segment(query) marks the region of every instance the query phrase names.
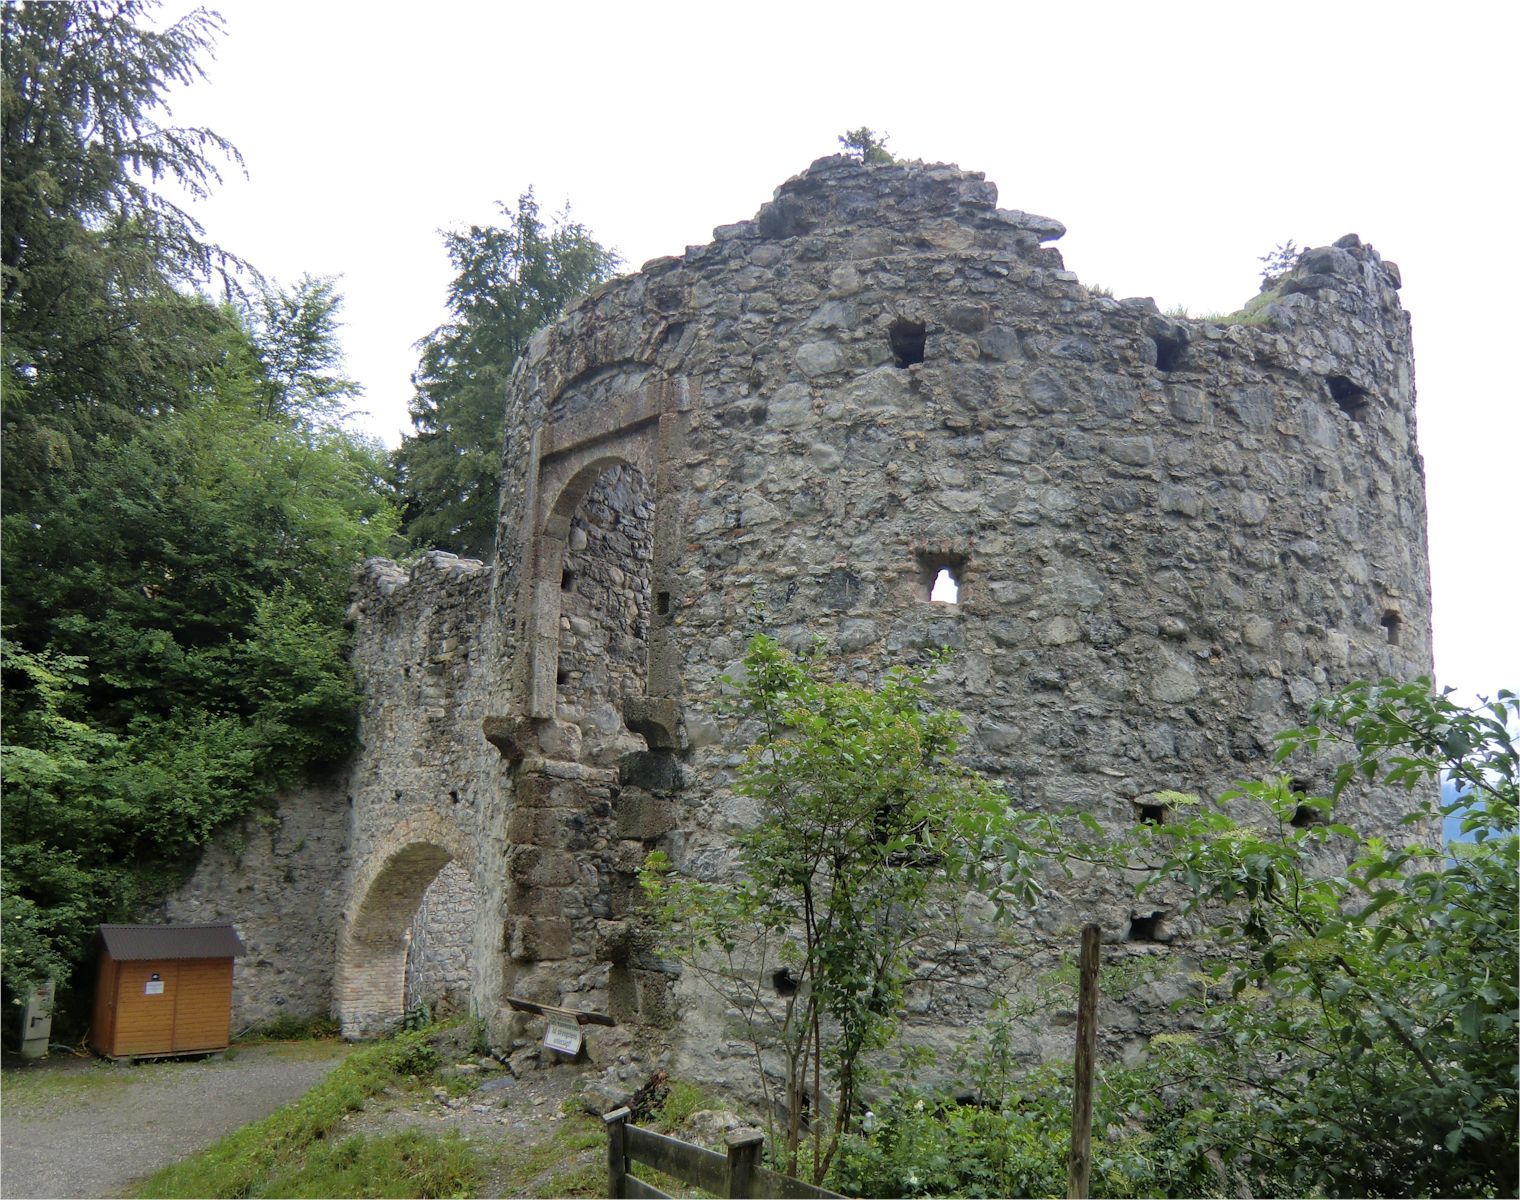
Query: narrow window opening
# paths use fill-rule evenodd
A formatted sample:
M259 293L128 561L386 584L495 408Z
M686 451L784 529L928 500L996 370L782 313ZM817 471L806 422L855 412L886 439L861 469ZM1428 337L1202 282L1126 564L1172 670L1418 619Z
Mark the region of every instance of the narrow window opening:
M925 324L898 317L888 329L889 342L897 368L905 368L925 361L926 329Z
M958 605L960 585L949 567L941 567L935 577L930 592L931 601L953 605Z
M1169 337L1158 335L1152 338L1155 345L1157 370L1168 372L1176 370L1181 364L1183 353L1186 343L1182 338Z
M963 603L966 584L965 572L968 560L965 554L953 550L935 548L915 551L918 569L915 592L918 599L953 606Z
M1160 803L1138 803L1136 806L1138 823L1158 826L1166 823L1167 806Z
M561 584L562 591L569 591L573 589L576 579L575 573L567 567L562 573Z
M1370 402L1369 393L1346 377L1339 375L1327 376L1327 385L1332 397L1340 409L1354 420L1360 421L1364 419Z
M670 593L667 591L662 591L657 594L656 608L659 615L668 615L670 610Z
M1401 629L1401 618L1397 612L1390 610L1384 613L1381 619L1381 624L1385 632L1387 643L1394 646L1400 645Z
M1154 943L1163 941L1162 930L1163 912L1155 912L1148 915L1132 915L1130 920L1127 940L1131 942L1141 942Z

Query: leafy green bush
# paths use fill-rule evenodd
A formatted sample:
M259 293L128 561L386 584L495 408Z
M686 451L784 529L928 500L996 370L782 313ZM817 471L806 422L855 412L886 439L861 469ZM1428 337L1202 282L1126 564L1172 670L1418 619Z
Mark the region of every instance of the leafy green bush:
M981 1031L956 1054L960 1076L970 1087L960 1100L907 1085L896 1088L841 1148L829 1185L847 1194L867 1196L1023 1196L1064 1194L1067 1188L1073 1084L1070 1065L1021 1066L1013 1047L1015 1029L1027 1015L1024 1010L999 1004ZM1099 1069L1096 1083L1090 1184L1096 1195L1233 1195L1195 1132L1207 1126L1211 1113L1194 1108L1184 1094L1163 1094L1156 1087L1158 1065L1172 1072L1191 1053L1191 1041L1158 1039L1156 1061L1136 1070L1113 1065Z
M1520 706L1512 692L1468 709L1420 682L1357 684L1314 705L1311 726L1282 735L1279 759L1296 753L1329 754L1335 764L1329 793L1309 796L1280 778L1241 785L1195 816L1148 829L1162 853L1153 878L1184 883L1230 955L1216 970L1222 993L1209 1004L1198 1049L1201 1065L1183 1080L1197 1103L1215 1111L1207 1145L1263 1193L1263 1180L1291 1194L1514 1196L1520 1181L1520 1107L1517 1103L1517 975L1520 971L1520 863L1517 859L1517 757L1511 728L1520 723ZM1411 791L1405 834L1365 838L1342 819L1346 800L1365 787ZM1435 844L1437 815L1458 816L1475 843L1450 856ZM1334 874L1315 866L1327 849L1345 854L1350 864ZM1458 796L1438 808L1434 798L1441 779L1453 782Z
M1033 1092L1034 1106L1000 1111L958 1104L912 1089L898 1092L865 1123L869 1130L846 1137L830 1177L830 1186L846 1194L861 1196L1000 1196L1053 1195L1065 1190L1067 1141L1059 1136L1062 1115L1057 1091Z
M1300 752L1328 758L1333 778L1327 795L1310 795L1277 778L1238 785L1215 805L1177 808L1166 825L1143 827L1138 836L1151 853L1152 879L1186 885L1225 953L1186 1003L1198 1032L1157 1035L1142 1068L1101 1067L1095 1092L1091 1187L1094 1195L1515 1195L1517 1186L1517 976L1520 966L1520 864L1517 860L1517 758L1512 730L1520 721L1520 705L1512 693L1467 709L1423 682L1356 684L1314 705L1311 726L1282 735L1280 759ZM831 1180L837 1189L863 1195L1046 1195L1065 1192L1071 1087L1063 1071L1020 1072L1010 1052L1009 1014L996 1014L963 1067L979 1106L903 1088L842 1144ZM1363 838L1341 818L1345 800L1361 787L1413 791L1402 834ZM1436 814L1458 815L1473 843L1447 855L1434 844ZM1437 808L1436 780L1453 782L1457 797ZM1326 873L1327 851L1343 853L1346 869ZM1115 866L1133 865L1128 845L1113 849Z

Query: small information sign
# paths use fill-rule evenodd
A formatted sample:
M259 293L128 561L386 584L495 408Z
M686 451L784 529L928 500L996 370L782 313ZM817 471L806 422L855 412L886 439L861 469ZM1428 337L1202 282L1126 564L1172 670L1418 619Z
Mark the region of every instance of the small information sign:
M578 1054L582 1043L581 1027L576 1023L560 1019L550 1016L543 1044L549 1048L570 1055Z
M145 995L160 995L164 993L164 982L161 980L148 980L145 985Z

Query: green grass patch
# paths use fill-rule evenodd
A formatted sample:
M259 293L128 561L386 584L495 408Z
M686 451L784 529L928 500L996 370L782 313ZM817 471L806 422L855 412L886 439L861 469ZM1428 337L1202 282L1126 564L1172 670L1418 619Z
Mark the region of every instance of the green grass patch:
M667 1095L654 1115L649 1125L659 1132L671 1135L682 1126L693 1113L712 1106L705 1094L693 1084L680 1080L671 1080L668 1085Z
M480 1155L455 1132L440 1138L414 1129L395 1134L367 1138L358 1134L338 1144L322 1143L314 1144L299 1164L273 1174L248 1195L271 1197L456 1197L473 1195L484 1176Z
M245 1126L199 1153L150 1176L137 1193L149 1197L239 1197L259 1195L276 1173L300 1170L307 1157L347 1113L359 1109L369 1097L412 1076L430 1075L437 1067L437 1057L424 1032L405 1033L354 1052L323 1081L301 1098L261 1121ZM414 1188L399 1194L429 1195Z
M154 1067L140 1068L98 1060L90 1063L64 1063L42 1062L32 1065L7 1069L3 1073L3 1090L7 1112L19 1114L28 1109L55 1101L81 1099L87 1096L114 1091L141 1077L137 1072Z
M335 1038L331 1039L270 1043L262 1045L259 1052L275 1059L294 1062L322 1060L347 1054L351 1049L349 1044ZM236 1047L232 1047L226 1052L227 1058L233 1058ZM254 1053L251 1049L246 1053Z
M1281 299L1283 294L1277 289L1273 288L1254 297L1242 308L1232 313L1224 314L1211 314L1201 319L1209 323L1224 326L1238 325L1255 326L1268 324L1270 318L1265 311L1267 306Z

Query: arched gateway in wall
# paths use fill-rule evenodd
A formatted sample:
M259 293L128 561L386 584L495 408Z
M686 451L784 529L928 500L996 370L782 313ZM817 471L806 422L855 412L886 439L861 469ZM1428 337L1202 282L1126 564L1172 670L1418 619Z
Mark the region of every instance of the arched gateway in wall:
M372 851L363 869L354 876L337 946L336 1006L343 1035L349 1038L371 1037L394 1030L401 1024L406 1008L407 962L414 916L430 886L449 863L457 864L469 877L471 895L453 897L468 904L467 921L476 928L470 959L476 963L487 963L495 950L495 939L473 900L482 892L475 877L495 867L483 861L480 850L448 816L433 812L418 812L400 822Z

